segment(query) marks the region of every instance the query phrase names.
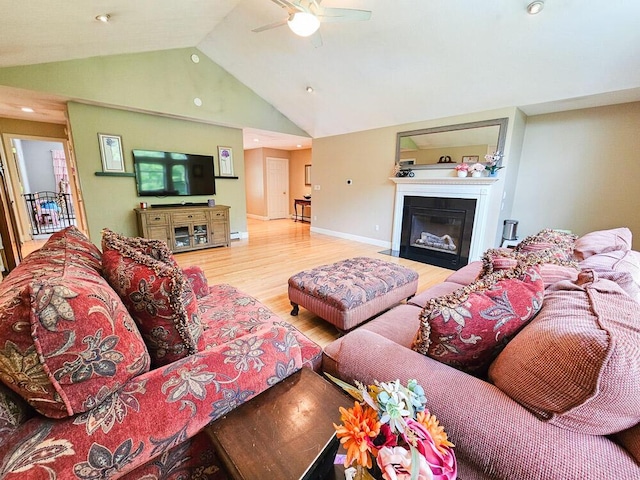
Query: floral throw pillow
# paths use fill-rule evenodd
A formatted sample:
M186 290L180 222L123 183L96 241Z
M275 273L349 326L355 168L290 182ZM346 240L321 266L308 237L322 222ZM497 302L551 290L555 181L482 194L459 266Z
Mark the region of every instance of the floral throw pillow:
M139 331L120 299L96 269L93 250L100 252L88 243L81 247L67 232L56 236L40 250L29 256L0 284L0 380L44 415L53 418L72 416L87 409L86 400L102 388L110 394L120 389L128 380L149 369L149 355Z
M2 445L20 425L33 415L33 410L27 405L25 401L5 386L0 383L0 445Z
M110 250L114 250L118 251L125 247L131 248L162 262L174 267L178 266L172 252L165 241L144 238L142 237L128 237L117 233L106 228L102 230L102 246L103 252Z
M560 260L569 261L573 259L573 252L577 236L573 234L551 229L544 229L534 235L526 237L513 249L517 252L537 252L546 251L551 252L554 256Z
M108 250L103 253L103 264L104 274L110 284L118 294L138 325L147 346L154 367L161 366L195 353L204 348L203 328L200 320L196 298L191 286L184 276L180 268L170 266L143 253L122 244L119 250Z
M504 270L488 275L465 287L460 288L451 294L429 300L420 314L421 325L416 335L412 346L413 350L468 373L478 376L485 376L490 364L513 336L532 319L541 308L543 300L544 284L538 267L520 265L510 270Z
M580 269L576 261L559 258L554 249L552 248L536 251L518 251L502 249L490 249L485 252L482 257L482 269L477 277L479 278L497 271L510 269L516 267L519 263L532 266L535 265L540 265L540 272L544 281L545 287L561 280L576 280Z

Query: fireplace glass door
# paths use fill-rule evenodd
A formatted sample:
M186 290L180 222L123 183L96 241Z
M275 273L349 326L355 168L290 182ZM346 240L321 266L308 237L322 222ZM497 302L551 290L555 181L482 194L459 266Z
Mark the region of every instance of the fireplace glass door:
M400 256L423 262L454 269L460 268L468 263L472 230L475 213L475 200L425 197L406 197L404 206Z

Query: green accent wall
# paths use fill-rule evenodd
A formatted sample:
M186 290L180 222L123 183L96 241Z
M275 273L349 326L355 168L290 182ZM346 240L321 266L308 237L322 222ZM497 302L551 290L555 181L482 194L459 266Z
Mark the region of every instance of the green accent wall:
M302 136L309 135L229 73L195 48L185 48L152 52L95 57L86 59L4 68L0 69L0 84L14 87L60 95L82 102L175 116L206 122L242 128L248 127ZM195 53L201 58L199 63L193 63L190 56ZM193 103L196 97L202 99L202 106L198 107Z
M234 172L240 179L216 179L216 203L230 206L230 221L231 231L247 232L244 175L244 163L242 130L161 116L70 102L68 108L77 164L85 205L90 236L93 242L99 244L102 228L106 227L129 236L138 235L134 210L142 200L152 204L178 203L182 201L205 202L210 196L170 197L138 197L134 177L114 177L96 176L95 172L102 172L98 133L121 135L126 172L133 172L132 149L145 149L209 155L213 155L215 172L219 173L217 146L232 147L234 160Z

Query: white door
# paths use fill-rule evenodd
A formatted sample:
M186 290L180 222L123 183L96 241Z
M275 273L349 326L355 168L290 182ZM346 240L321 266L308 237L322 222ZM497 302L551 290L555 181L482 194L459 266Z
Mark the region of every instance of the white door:
M287 218L289 215L289 160L285 158L280 158L266 157L267 183L267 218L272 219Z

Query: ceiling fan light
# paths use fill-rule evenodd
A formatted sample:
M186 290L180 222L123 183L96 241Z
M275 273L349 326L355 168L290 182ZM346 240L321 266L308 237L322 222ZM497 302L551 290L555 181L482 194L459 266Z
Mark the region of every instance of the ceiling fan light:
M297 35L303 37L308 37L317 31L320 25L319 19L313 14L306 12L296 12L290 16L287 22L291 30Z
M531 15L535 15L539 13L544 7L544 1L538 0L531 2L527 7L527 12Z

